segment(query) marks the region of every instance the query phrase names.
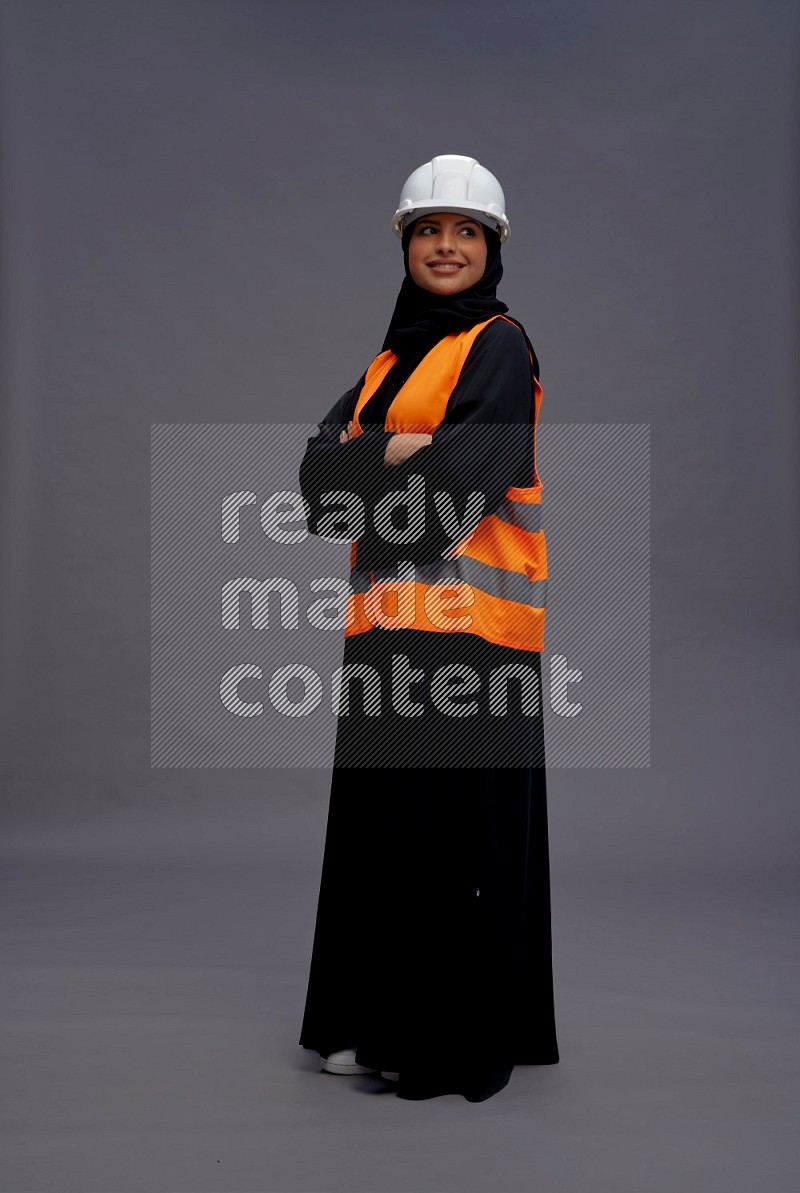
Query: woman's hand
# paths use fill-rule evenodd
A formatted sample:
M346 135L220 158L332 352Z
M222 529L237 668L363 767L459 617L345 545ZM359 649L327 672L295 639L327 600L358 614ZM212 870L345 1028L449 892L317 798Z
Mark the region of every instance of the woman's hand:
M432 442L432 434L426 433L397 433L389 440L385 451L384 462L386 466L398 465L402 463L418 450ZM352 438L353 423L350 419L346 429L342 429L339 436L339 442L344 444Z
M424 433L399 433L392 436L387 445L384 457L384 464L388 466L401 464L419 449L430 444L432 440L432 434Z

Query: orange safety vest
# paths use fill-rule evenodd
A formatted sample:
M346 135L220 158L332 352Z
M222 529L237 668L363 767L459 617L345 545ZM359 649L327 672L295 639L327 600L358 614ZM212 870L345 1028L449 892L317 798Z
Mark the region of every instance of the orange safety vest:
M389 571L357 568L357 541L351 542L351 568L345 637L365 632L378 624L388 629L401 627L436 632L467 632L501 645L535 651L543 651L547 577L546 543L541 523L542 485L535 468L535 431L543 392L537 378L533 376L535 399L533 424L534 448L534 484L529 487L509 487L497 509L481 518L474 531L453 548L449 557L412 567L414 578L398 578ZM444 336L425 356L395 396L387 412L384 423L386 431L434 433L444 417L448 402L475 337L494 319L505 317L497 314L464 332ZM369 366L353 415L353 437L363 433L358 416L398 358L391 350L380 353Z

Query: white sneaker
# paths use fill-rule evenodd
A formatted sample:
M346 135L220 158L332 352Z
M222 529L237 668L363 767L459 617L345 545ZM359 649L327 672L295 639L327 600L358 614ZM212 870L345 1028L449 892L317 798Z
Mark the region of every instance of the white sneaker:
M326 1057L321 1057L321 1070L341 1075L353 1075L374 1073L378 1070L357 1064L355 1058L356 1048L334 1051Z
M385 1071L381 1071L381 1076L385 1079L392 1081L396 1081L399 1080L399 1072Z

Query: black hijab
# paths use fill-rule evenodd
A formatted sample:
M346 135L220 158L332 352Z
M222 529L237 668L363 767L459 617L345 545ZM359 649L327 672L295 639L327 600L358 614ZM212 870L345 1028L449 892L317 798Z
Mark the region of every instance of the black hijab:
M496 288L503 275L500 238L498 233L484 225L487 253L485 269L480 279L471 286L451 295L436 294L417 285L410 274L408 248L415 220L404 227L402 238L405 274L381 351L389 349L399 357L376 391L366 403L359 417L360 422L383 425L388 407L400 388L423 358L441 338L449 334L468 330L494 315L507 313L509 307L496 296ZM533 355L535 373L538 379L538 361L523 326L511 316L507 316L523 333Z

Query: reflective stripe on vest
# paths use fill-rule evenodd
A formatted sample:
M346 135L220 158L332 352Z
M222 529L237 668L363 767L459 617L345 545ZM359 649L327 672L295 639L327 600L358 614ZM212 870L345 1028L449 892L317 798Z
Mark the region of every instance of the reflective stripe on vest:
M537 651L543 650L547 579L546 545L541 518L542 483L535 470L535 432L542 394L541 386L532 372L535 401L532 431L534 438L534 484L529 487L510 486L496 510L481 519L472 533L445 558L424 564L408 564L401 575L397 569L358 569L356 541L351 544L351 571L345 636L349 636L376 628L407 628L439 632L468 632L501 645ZM385 430L434 433L441 421L467 355L477 335L499 314L464 332L443 337L423 359L393 399L385 418ZM353 416L353 436L363 433L359 414L397 359L390 350L377 355L367 371ZM398 565L402 559L402 544L397 544Z

